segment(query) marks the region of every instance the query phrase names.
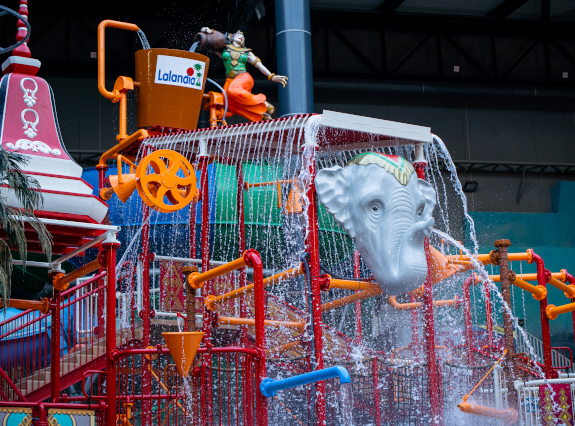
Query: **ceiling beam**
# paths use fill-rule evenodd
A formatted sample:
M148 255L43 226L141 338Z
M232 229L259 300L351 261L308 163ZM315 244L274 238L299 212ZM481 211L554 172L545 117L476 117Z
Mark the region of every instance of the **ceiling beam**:
M529 1L530 0L505 0L498 6L486 15L489 17L497 18L501 19L505 18Z
M386 0L378 7L378 11L379 10L386 14L390 14L394 12L405 0Z
M311 10L311 21L314 27L328 26L331 28L335 27L340 30L351 29L371 29L383 28L387 31L395 31L425 33L437 32L440 27L442 33L462 35L491 35L497 37L524 37L532 39L542 34L541 21L505 20L495 20L486 17L436 16L407 15L398 13L388 16L382 13L358 13ZM549 36L564 40L575 40L575 27L572 21L556 21L548 28Z

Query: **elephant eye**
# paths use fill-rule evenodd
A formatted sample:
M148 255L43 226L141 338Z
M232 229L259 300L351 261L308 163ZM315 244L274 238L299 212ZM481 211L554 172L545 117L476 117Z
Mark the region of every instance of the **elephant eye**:
M423 213L424 207L423 205L420 205L418 208L416 213L418 217L421 217Z
M379 207L377 205L373 205L375 206L372 206L372 211L377 212L379 211Z

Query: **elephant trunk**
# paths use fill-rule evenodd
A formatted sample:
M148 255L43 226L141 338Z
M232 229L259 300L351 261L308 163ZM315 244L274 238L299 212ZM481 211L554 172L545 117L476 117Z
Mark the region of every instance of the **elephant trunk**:
M392 208L393 226L392 236L389 249L390 257L389 266L390 270L386 282L389 295L396 295L406 293L420 286L427 277L427 264L424 247L424 241L429 228L433 223L432 216L426 220L416 221L414 201L410 194L404 188L400 188L395 195Z

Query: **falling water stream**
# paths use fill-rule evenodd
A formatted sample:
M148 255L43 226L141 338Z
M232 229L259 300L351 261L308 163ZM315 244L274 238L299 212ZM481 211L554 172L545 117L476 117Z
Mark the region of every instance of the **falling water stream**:
M150 49L150 45L143 31L140 29L137 33L138 36L142 45L142 47L144 50L148 50Z

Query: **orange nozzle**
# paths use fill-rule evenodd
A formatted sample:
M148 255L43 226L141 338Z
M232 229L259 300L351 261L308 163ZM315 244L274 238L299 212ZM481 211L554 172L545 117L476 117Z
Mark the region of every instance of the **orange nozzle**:
M180 376L185 377L187 376L192 365L195 356L203 337L204 333L202 332L167 332L162 334L165 340L170 353L173 358Z
M469 403L467 402L463 402L458 405L458 407L462 412L467 413L503 420L506 424L511 425L515 424L519 420L519 415L516 410L512 408L508 408L504 410L497 409Z

